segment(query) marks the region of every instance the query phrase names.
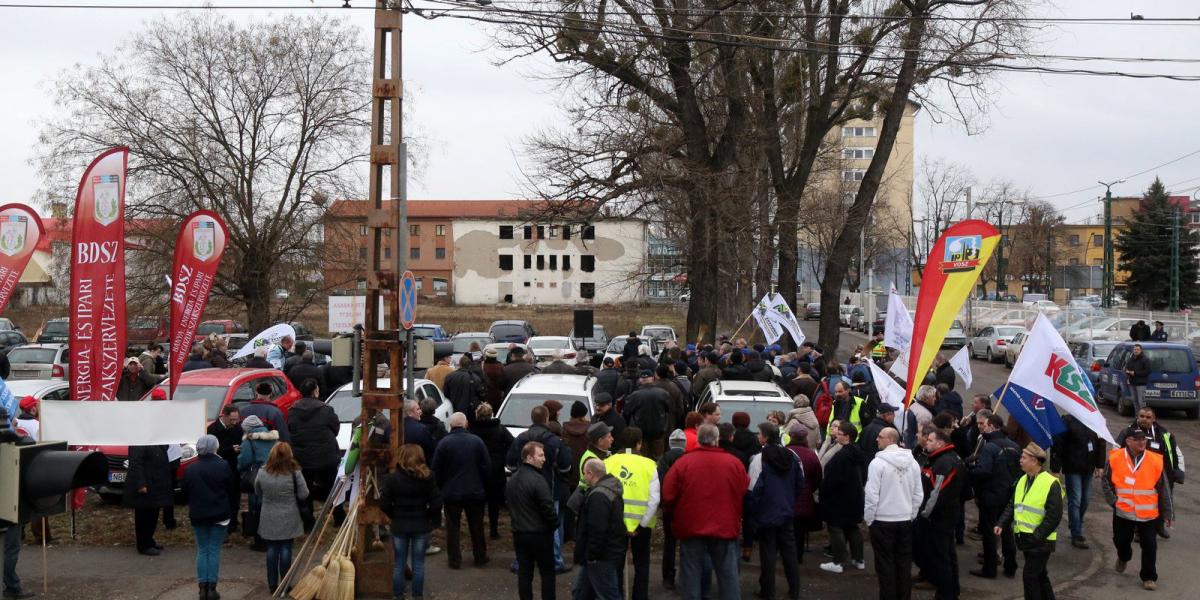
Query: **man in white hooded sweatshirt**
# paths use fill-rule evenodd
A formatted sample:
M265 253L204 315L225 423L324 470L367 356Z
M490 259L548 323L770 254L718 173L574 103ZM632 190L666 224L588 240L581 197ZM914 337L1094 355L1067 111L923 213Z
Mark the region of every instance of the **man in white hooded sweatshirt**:
M879 433L876 440L880 450L869 464L865 495L864 520L868 525L880 590L880 600L909 600L911 596L911 573L913 534L913 523L918 514L923 497L920 467L910 452L898 446L899 434L894 428L884 428Z

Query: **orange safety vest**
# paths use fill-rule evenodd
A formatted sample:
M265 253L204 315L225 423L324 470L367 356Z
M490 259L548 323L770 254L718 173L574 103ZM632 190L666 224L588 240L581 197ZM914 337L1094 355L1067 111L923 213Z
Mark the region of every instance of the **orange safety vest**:
M1154 452L1144 451L1140 462L1135 465L1125 448L1117 448L1110 452L1108 459L1112 480L1117 496L1115 508L1117 516L1134 521L1149 521L1159 517L1159 500L1156 486L1163 473L1163 456Z

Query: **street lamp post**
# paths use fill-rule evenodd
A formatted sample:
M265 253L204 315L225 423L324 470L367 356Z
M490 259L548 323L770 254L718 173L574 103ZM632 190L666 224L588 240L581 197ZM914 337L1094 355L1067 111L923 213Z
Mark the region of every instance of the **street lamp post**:
M1106 188L1106 192L1104 200L1104 232L1103 286L1102 307L1106 309L1112 308L1115 279L1112 230L1112 212L1111 207L1112 201L1111 186L1118 184L1126 181L1122 179L1107 183L1103 182L1097 182Z

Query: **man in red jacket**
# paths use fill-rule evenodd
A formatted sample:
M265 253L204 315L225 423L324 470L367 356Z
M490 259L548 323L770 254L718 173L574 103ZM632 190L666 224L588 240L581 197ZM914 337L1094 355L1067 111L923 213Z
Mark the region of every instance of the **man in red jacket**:
M749 478L741 461L718 447L719 433L716 426L704 423L697 430L698 448L678 459L668 472L662 491L662 502L672 514L672 530L675 538L680 540L680 590L683 600L700 600L705 558L710 558L717 576L720 600L737 600L740 596L737 541L741 528L743 498L749 486Z

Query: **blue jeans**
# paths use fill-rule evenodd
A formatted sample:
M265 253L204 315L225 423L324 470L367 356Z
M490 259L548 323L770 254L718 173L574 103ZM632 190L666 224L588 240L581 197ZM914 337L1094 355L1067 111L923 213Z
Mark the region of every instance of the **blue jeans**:
M581 565L572 591L572 600L622 600L622 595L619 583L617 566L607 562L599 561Z
M406 534L392 533L392 539L395 556L393 574L393 596L400 598L405 597L405 567L411 556L412 578L412 590L414 598L424 596L425 560L425 552L430 540L430 533Z
M14 593L22 592L21 583L16 571L22 539L22 525L12 525L4 532L3 549L4 553L3 570L3 577L4 591Z
M1068 474L1065 477L1068 508L1068 516L1070 533L1072 538L1083 538L1083 522L1088 506L1092 478L1090 474Z
M225 538L227 527L220 525L193 525L193 529L196 540L197 554L196 564L197 568L197 582L202 583L216 583L219 579L220 553L223 542Z
M717 577L719 600L740 600L740 586L738 568L739 551L737 539L697 538L680 540L680 575L678 587L683 600L700 600L702 596L701 585L707 563L711 560L711 566Z
M267 549L266 553L268 585L272 591L277 587L280 577L290 569L293 556L293 539L285 540L266 540Z

